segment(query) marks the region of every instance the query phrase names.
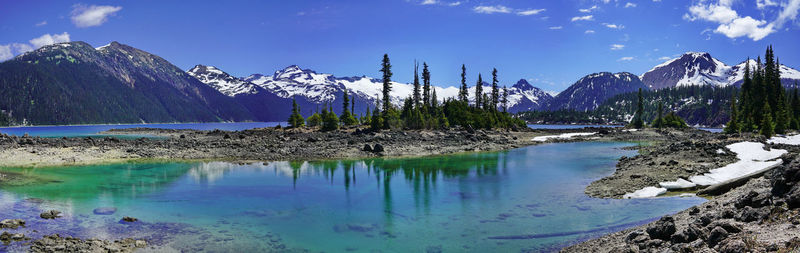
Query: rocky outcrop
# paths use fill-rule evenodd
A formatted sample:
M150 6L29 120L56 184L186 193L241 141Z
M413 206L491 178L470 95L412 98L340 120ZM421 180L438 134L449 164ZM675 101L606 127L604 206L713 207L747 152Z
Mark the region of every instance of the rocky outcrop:
M138 249L147 247L147 243L144 240L126 239L112 241L95 239L84 239L69 237L70 236L63 237L57 234L45 236L38 240L32 241L30 248L30 252L133 252Z
M45 219L55 219L60 217L61 212L56 210L50 210L48 211L43 212L40 214L40 218Z

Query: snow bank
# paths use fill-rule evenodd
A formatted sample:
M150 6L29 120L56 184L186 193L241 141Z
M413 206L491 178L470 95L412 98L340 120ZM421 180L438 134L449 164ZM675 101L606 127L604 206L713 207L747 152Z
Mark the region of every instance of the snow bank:
M590 133L567 133L559 135L541 136L535 137L531 140L535 141L542 142L546 141L550 139L569 139L576 136L588 136L596 134L596 132L592 132Z
M630 198L650 198L658 196L663 194L667 192L667 188L661 188L650 186L649 186L642 189L636 191L632 193L628 193L623 196L623 198L629 199Z
M659 183L660 186L667 189L680 189L691 188L696 186L696 184L681 178L675 181L667 182L663 182Z
M773 160L788 152L785 150L777 149L773 149L769 151L764 150L764 144L755 142L742 142L729 145L725 147L736 154L739 161L720 168L714 169L703 175L690 177L688 180L695 184L704 186L716 184L741 177L756 174L772 168L782 163L781 159Z
M768 143L775 144L799 145L800 145L800 135L792 135L794 136L777 137L779 136L773 137L767 141Z

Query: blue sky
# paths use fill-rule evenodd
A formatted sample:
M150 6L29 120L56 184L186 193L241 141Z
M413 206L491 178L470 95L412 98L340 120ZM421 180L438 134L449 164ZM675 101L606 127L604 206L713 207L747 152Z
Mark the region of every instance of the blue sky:
M154 53L187 70L196 64L214 65L236 76L244 76L254 73L270 74L291 64L339 76L378 76L379 63L383 53L388 53L394 66L395 80L405 82L413 80L413 60L426 61L431 67L433 83L440 86L451 86L460 82L460 65L466 64L470 86L479 74L489 75L496 66L502 84L510 85L523 78L545 90L560 91L587 74L601 71L643 73L666 59L688 51L705 51L729 65L763 53L767 45L772 44L782 63L795 68L800 67L800 23L797 19L800 0L668 0L618 1L612 0L512 1L436 0L303 1L135 1L22 1L0 0L0 60L45 44L62 41L85 41L95 46L117 41Z

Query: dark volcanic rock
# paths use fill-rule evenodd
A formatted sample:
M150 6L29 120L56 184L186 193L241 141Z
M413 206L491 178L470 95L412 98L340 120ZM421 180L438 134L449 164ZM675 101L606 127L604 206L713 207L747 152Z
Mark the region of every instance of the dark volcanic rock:
M60 211L54 210L48 210L50 211L46 211L40 214L40 217L43 219L52 219L59 218L61 213Z
M55 235L49 235L42 238L31 243L30 252L132 252L139 248L143 248L147 246L146 242L142 240L126 239L118 240L113 242L109 241L94 239L90 239L84 240L67 236L68 237L62 237L57 234Z
M373 152L374 152L378 153L383 152L385 151L383 145L379 144L375 144L373 147Z
M719 252L722 253L733 253L746 252L748 251L747 246L743 240L739 239L731 239L721 242L720 245Z
M714 247L715 245L723 240L728 237L729 233L726 230L719 226L716 226L709 234L709 236L706 242L710 247Z
M137 222L138 220L139 219L132 217L126 216L122 218L122 221L127 222Z
M647 232L651 238L665 240L670 240L672 235L676 232L676 228L674 223L674 219L670 216L664 216L656 222L647 228Z

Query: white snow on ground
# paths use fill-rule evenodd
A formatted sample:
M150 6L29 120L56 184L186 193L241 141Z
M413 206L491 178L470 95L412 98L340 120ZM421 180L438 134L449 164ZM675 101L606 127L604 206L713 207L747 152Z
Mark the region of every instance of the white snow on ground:
M696 186L697 185L682 178L675 181L669 182L663 182L659 183L660 186L667 189L678 189L691 188Z
M663 194L667 192L667 188L661 188L650 186L636 191L632 193L628 193L623 196L623 198L629 199L630 198L650 198L658 196Z
M533 138L532 141L544 142L550 139L569 139L576 136L588 136L596 134L596 132L593 132L589 133L567 133L559 135L540 136L536 137Z
M714 169L703 175L690 177L689 181L698 185L711 185L720 183L740 177L759 173L778 165L783 162L779 159L771 161L788 152L785 150L777 149L773 149L769 151L764 150L764 144L755 142L738 142L725 147L736 154L739 161L720 168Z
M773 137L767 141L768 143L775 144L799 145L800 145L800 135L794 135L792 136L778 137L780 136Z
M694 187L698 185L705 186L717 184L741 177L756 174L770 169L781 164L782 159L773 160L788 152L780 149L764 150L764 144L755 142L740 142L726 146L727 149L737 154L738 161L720 168L714 169L703 175L689 177L689 180L681 179L670 182L663 182L659 183L660 187L649 186L631 193L624 194L623 198L643 198L654 197L663 194L669 189L682 189ZM800 136L798 138L798 143L800 143ZM769 140L772 142L775 138Z

